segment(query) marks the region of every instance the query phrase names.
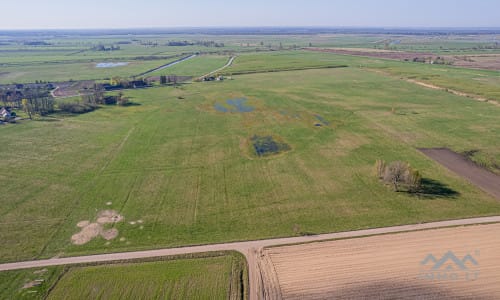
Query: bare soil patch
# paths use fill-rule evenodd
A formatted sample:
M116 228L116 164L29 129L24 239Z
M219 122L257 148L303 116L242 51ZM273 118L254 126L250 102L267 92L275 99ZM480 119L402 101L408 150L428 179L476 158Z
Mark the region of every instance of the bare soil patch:
M40 286L43 282L43 280L36 280L28 282L27 283L23 285L22 289L28 289L33 287Z
M101 236L106 240L111 240L115 239L118 235L119 233L117 229L116 228L112 228L112 229L102 231Z
M87 227L90 223L90 221L86 220L85 221L81 221L77 223L77 227L82 228Z
M81 228L81 231L75 234L71 238L71 240L74 245L83 245L89 242L95 238L99 236L103 237L106 240L110 240L114 239L118 236L119 232L116 228L105 230L104 227L105 224L111 224L123 221L124 217L120 215L120 214L113 210L105 210L98 213L97 217L97 221L94 223L90 223L90 221L82 221L78 222L77 227Z
M306 50L320 52L333 53L347 55L370 57L376 58L409 61L416 59L420 60L424 59L428 62L435 60L439 57L445 60L445 62L455 66L474 69L500 70L500 54L465 55L449 55L441 56L428 52L417 52L395 51L374 49L338 48L306 48Z
M71 97L80 95L80 92L85 89L88 89L93 87L95 83L94 81L79 81L75 82L63 82L57 83L54 85L58 87L52 92L52 93L54 97Z
M496 299L500 298L500 286L498 282L500 271L500 234L500 224L490 224L412 232L289 246L265 249L260 259L265 261L269 259L272 267L266 270L275 270L277 280L273 280L269 283L280 286L267 287L266 291L279 289L283 299ZM428 259L432 255L436 260Z
M413 52L395 51L391 51L371 49L363 49L341 48L306 48L306 50L320 52L341 54L346 55L361 56L379 58L385 59L402 60L406 60L411 61L416 58L424 58L435 57L436 55L432 53L424 52Z
M500 54L485 54L481 55L476 55L454 56L445 56L445 61L451 61L454 66L477 69L481 69L494 70L500 71Z
M102 224L106 224L115 223L119 222L123 220L123 216L122 216L115 211L113 210L105 210L100 212L99 213L97 219L97 223Z
M477 165L463 156L448 149L444 148L439 148L435 149L419 149L422 153L444 166L451 171L464 178L473 184L500 200L500 176L489 171Z

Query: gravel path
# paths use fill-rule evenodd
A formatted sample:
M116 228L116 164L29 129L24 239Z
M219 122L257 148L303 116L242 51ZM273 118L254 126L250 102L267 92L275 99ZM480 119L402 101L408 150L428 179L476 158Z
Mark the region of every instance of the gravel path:
M264 290L262 283L263 276L258 267L262 249L266 247L339 239L351 238L392 233L422 230L440 228L454 226L460 226L477 224L500 223L500 216L455 220L380 228L362 230L327 234L263 240L207 245L165 249L142 251L118 253L62 258L28 261L0 264L0 271L14 270L72 264L116 261L177 255L217 251L238 251L246 256L249 266L249 270L250 300L263 299L262 294Z

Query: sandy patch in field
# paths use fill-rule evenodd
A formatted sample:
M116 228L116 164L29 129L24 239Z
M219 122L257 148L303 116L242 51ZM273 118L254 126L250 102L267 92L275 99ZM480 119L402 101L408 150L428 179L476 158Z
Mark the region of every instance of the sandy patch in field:
M110 240L114 239L118 236L119 232L116 228L105 230L103 225L117 223L123 220L125 218L114 210L105 210L98 213L97 220L94 224L87 220L78 222L77 227L81 228L81 231L75 234L71 238L71 240L74 245L83 245L89 242L95 238L99 236L103 237L106 240Z
M106 240L111 240L115 239L118 235L119 233L117 229L116 228L112 228L112 229L102 231L101 236Z
M35 281L31 281L23 285L22 289L27 289L38 286L42 284L44 280L33 280Z
M37 275L46 273L47 271L48 273L48 269L44 268L44 269L34 271L33 274Z
M273 291L272 295L278 295L285 299L449 299L500 299L500 250L500 224L490 224L420 231L314 243L279 247L265 249L260 257L260 265L265 271L265 284L274 286L264 287L266 291Z
M81 221L77 223L77 227L81 228L88 227L86 226L90 225L90 221L86 220L85 221Z
M98 214L97 223L102 224L106 224L115 223L119 222L123 220L123 216L122 216L115 211L113 210L105 210L103 211L102 211Z

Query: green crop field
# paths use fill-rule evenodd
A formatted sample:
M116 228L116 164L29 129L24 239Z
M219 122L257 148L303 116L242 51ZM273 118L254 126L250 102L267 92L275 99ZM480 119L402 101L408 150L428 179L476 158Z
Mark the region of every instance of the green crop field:
M448 147L456 151L480 150L481 158L493 162L500 162L500 150L497 146L500 129L498 108L493 105L408 83L398 78L369 71L359 64L371 59L301 52L255 54L264 63L254 68L248 61L257 59L249 55L236 60L232 70L256 71L289 65L322 67L347 64L347 68L306 70L234 76L232 81L186 84L179 87L162 87L124 92L136 105L125 107L105 107L86 115L35 121L0 127L4 147L0 148L0 168L9 171L0 173L3 204L0 208L0 238L5 246L0 249L1 261L155 248L288 236L301 232L319 233L457 218L498 214L500 210L499 202L419 153L416 147ZM445 192L420 197L396 192L379 182L373 172L376 159L408 161L435 185L431 189ZM72 244L72 236L82 231L76 225L82 221L95 222L105 210L114 210L123 217L123 221L103 227L118 229L118 236L110 241L98 236L80 245ZM288 152L258 158L251 144L254 136L270 137L289 146ZM244 98L249 112L240 112L227 104L227 100ZM399 67L409 66L425 73L427 66L399 63ZM375 59L369 69L375 69L385 61Z
M219 55L202 55L204 56L199 56L178 64L172 66L168 68L151 73L152 76L157 75L165 75L174 74L184 76L202 76L208 73L218 69L224 66L229 60L229 56Z
M0 273L0 299L112 299L238 299L247 299L246 264L242 255L235 253L208 253L190 257L181 257L165 258L159 261L129 262L88 266L68 266L18 271L12 271Z

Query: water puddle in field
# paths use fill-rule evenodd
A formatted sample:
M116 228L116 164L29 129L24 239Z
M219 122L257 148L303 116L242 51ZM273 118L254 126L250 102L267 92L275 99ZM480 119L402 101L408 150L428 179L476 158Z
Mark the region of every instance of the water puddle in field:
M283 116L291 118L300 119L301 119L301 117L299 113L289 112L285 110L281 110L279 113Z
M264 156L274 155L291 150L291 147L287 144L283 142L277 140L271 136L259 136L255 135L251 138L251 142L256 155L260 157L266 157Z
M98 63L96 64L96 68L112 68L126 66L130 63L127 62L101 62L103 63Z
M329 122L321 116L319 115L315 115L315 117L320 123L321 124L316 124L316 126L324 126L322 125L326 126L330 125L330 122Z
M245 98L239 98L237 99L228 99L224 104L218 103L215 104L214 107L217 111L227 113L229 112L234 113L247 113L252 112L256 109L254 107L247 104L247 99Z

